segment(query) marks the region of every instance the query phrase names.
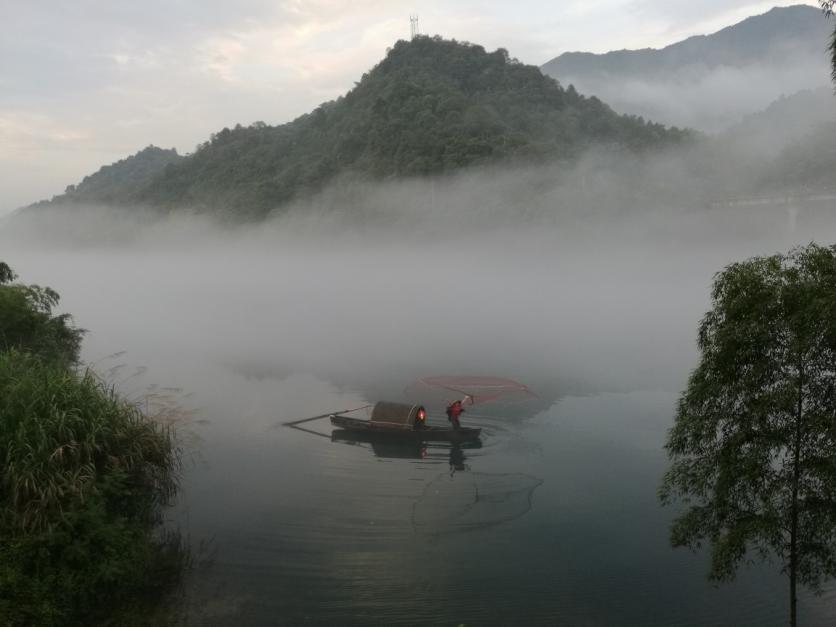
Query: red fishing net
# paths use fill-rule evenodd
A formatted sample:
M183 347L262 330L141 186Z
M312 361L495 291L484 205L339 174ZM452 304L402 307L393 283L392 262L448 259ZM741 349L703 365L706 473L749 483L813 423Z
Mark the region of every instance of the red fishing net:
M433 376L420 379L411 384L406 391L407 396L412 399L420 399L420 402L431 404L461 400L466 404L474 404L492 401L506 401L525 400L536 396L526 385L510 379L479 376Z

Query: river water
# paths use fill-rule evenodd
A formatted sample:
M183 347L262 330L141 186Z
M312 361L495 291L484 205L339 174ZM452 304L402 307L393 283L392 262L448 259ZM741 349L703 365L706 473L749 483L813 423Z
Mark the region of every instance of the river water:
M777 211L772 226L753 235L722 227L689 237L623 239L613 234L578 242L541 233L513 233L434 245L368 246L240 237L208 244L184 241L102 248L47 249L7 244L1 255L26 281L52 285L63 295L62 305L88 330L84 358L138 402L178 406L185 457L182 491L168 518L188 536L196 559L177 608L188 625L741 625L785 625L788 587L775 564L744 566L733 583L716 586L706 581L706 556L669 548L667 529L676 511L659 506L656 491L668 463L663 445L678 395L697 359L694 343L697 322L708 306L711 275L733 260L836 234L816 223L787 226ZM484 429L479 445L373 443L334 438L327 419L289 429L284 422L384 400L403 401L405 388L419 376L460 374L509 377L526 383L538 396L526 402L474 405L464 416L464 424ZM822 596L802 595L802 625L836 624L836 592L831 586ZM432 407L431 420L444 424L439 407Z

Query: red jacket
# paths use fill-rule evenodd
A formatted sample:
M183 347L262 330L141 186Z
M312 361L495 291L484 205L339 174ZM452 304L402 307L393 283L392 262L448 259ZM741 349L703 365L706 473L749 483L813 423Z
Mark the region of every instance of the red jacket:
M458 419L461 414L464 410L460 401L456 401L447 408L447 414L450 419Z

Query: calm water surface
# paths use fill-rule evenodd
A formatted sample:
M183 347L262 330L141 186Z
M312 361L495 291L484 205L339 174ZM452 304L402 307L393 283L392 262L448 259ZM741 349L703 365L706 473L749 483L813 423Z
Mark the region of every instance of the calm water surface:
M322 436L273 425L238 436L222 425L205 427L201 457L189 471L178 518L186 523L193 540L211 543L188 585L190 625L286 624L487 625L785 625L786 582L766 568L743 569L736 583L715 588L705 581L705 560L686 551L669 549L666 530L673 512L659 508L655 492L667 463L661 447L676 396L670 393L636 392L567 397L533 416L467 416L467 422L485 429L480 448L460 448L442 444L410 445L333 441L328 421L305 425ZM807 625L828 625L836 622L836 596L831 592L820 598L804 597L802 616ZM292 378L277 384L286 395L316 383ZM332 408L348 407L353 398L334 393Z

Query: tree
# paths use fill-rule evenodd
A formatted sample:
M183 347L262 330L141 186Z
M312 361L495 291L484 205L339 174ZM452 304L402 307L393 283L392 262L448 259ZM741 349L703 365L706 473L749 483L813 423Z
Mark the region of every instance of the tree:
M828 578L836 576L836 248L812 244L783 255L755 258L729 266L714 278L711 309L700 323L698 341L701 357L679 402L677 416L665 446L673 462L663 480L659 495L664 505L680 500L687 508L671 525L671 543L697 550L705 541L711 546L709 578L720 581L732 579L740 561L776 556L789 580L791 626L796 626L798 582L817 592Z
M835 83L836 81L836 26L834 30L829 48L831 55L832 78ZM836 0L820 0L820 4L827 17L832 17L834 13L834 8L836 8Z
M10 283L15 280L17 276L7 264L3 262L0 262L0 285Z
M83 330L74 328L70 314L53 315L53 310L58 304L60 296L49 287L11 283L16 279L16 275L7 264L0 262L0 351L14 349L30 353L49 361L55 361L70 365L78 362L81 341Z

